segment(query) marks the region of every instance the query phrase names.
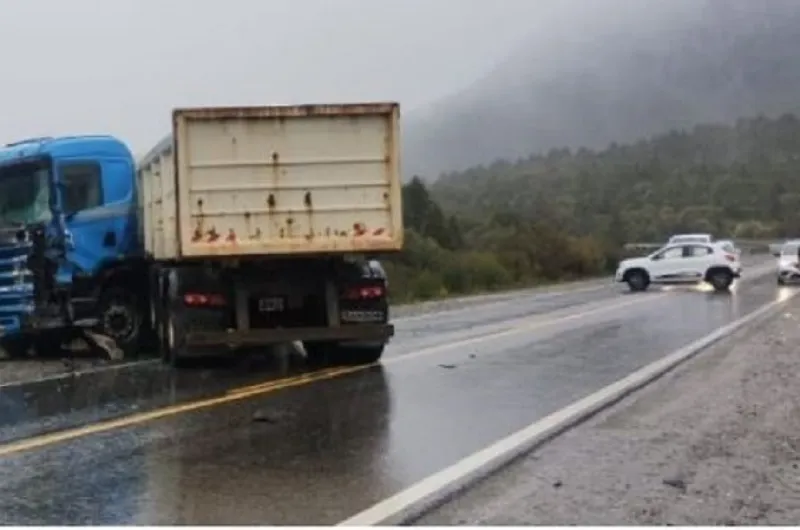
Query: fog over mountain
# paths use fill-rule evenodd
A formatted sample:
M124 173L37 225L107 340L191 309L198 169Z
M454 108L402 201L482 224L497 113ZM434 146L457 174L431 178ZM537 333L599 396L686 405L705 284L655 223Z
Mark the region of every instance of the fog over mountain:
M418 174L434 179L439 173L489 163L498 158L519 158L560 146L604 148L611 142L624 142L672 129L708 122L726 122L761 113L771 116L800 109L800 2L789 0L671 0L662 4L641 1L607 0L608 8L620 11L594 21L564 10L564 16L538 32L483 77L459 93L405 115L404 175Z

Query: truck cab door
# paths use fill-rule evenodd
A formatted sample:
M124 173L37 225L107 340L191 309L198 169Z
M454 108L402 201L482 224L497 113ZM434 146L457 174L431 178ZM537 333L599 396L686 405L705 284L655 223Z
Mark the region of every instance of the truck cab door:
M57 182L60 198L60 206L65 218L65 223L72 241L72 247L66 255L76 274L87 276L95 274L105 263L116 259L127 251L131 243L133 216L132 202L133 170L130 162L119 160L66 159L57 162Z

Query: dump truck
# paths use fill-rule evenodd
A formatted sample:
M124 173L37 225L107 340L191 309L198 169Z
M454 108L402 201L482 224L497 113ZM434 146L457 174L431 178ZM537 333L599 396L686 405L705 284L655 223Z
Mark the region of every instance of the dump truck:
M182 108L172 112L172 131L137 163L123 140L108 135L32 138L0 148L0 342L11 353L52 347L78 332L105 350L113 346L127 358L153 346L171 366L191 357L242 347L302 341L310 361L369 364L378 361L395 330L389 321L387 280L376 258L401 251L403 243L400 166L399 104L380 102L283 106Z

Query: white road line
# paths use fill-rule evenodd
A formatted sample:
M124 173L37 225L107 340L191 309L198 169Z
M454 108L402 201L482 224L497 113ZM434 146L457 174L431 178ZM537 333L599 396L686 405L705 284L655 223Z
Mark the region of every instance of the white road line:
M610 304L606 301L583 304L577 307L585 307L582 311L574 312L575 307L571 308L563 308L552 313L536 315L535 317L519 319L515 325L507 326L497 325L500 329L460 340L422 348L418 350L382 359L381 364L386 365L394 364L437 354L443 351L461 348L504 337L562 324L569 321L578 320L600 313L609 313L614 310L645 302L651 302L671 295L667 293L632 295L618 303Z
M800 292L784 289L780 290L778 299L690 344L677 350L606 387L544 418L428 477L406 489L339 523L338 526L398 525L416 519L452 495L548 440L618 401L627 395L651 382L718 341L757 319L767 317Z

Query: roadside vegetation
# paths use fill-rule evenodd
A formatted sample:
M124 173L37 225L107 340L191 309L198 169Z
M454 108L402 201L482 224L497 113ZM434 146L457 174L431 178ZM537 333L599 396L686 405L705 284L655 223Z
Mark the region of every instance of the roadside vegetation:
M501 160L462 172L445 174L428 186L422 178L414 177L403 189L406 242L404 253L385 262L394 302L406 302L564 281L612 272L623 253L623 243L662 241L674 232L709 232L721 236L754 239L800 236L800 119L789 113L776 119L762 117L738 120L734 125L700 125L689 131L674 131L629 145L612 145L602 151L560 149L514 161Z

